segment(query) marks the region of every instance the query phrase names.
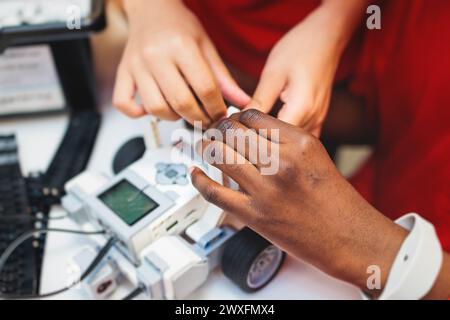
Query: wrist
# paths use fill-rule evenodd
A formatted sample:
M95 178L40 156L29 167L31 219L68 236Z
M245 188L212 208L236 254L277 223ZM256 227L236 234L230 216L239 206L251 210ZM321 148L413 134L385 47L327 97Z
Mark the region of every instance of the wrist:
M183 1L181 0L123 0L123 6L125 13L126 11L127 16L132 16L135 14L140 14L144 13L148 10L154 10L156 5L157 7L159 3L160 4L174 3L180 3Z
M123 0L123 6L126 13L129 14L137 10L143 6L147 3L150 1L140 0Z
M350 41L355 30L362 21L368 1L356 0L324 0L316 11L317 15L324 21L324 26L323 26L330 36L330 39L338 51L342 53L345 49Z
M359 216L366 221L358 231L352 231L352 235L347 236L352 240L346 242L341 252L341 256L333 275L342 280L351 283L359 288L373 298L377 298L382 292L385 286L389 273L402 244L409 233L404 229L385 217L372 207L369 213L365 212Z
M438 277L433 287L430 291L423 299L430 300L442 299L440 300L450 299L450 254L444 253L442 266Z

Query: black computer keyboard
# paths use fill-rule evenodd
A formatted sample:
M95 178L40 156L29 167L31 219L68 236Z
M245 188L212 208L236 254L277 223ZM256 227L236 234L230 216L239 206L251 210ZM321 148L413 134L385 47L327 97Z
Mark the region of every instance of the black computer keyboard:
M22 175L18 160L16 140L14 136L4 136L0 138L0 255L6 249L9 244L22 234L30 229L34 228L33 212L31 212L28 202L27 189L26 181ZM21 246L11 255L0 274L0 293L13 294L35 293L38 287L37 249L38 245L33 241L28 241Z
M22 175L18 157L18 150L15 136L0 136L0 254L18 237L31 229L47 227L48 217L51 206L60 202L60 198L64 193L64 184L71 178L85 170L92 151L100 124L100 115L94 111L83 111L72 114L67 131L50 165L44 174L35 174L26 178ZM7 294L36 294L39 290L41 269L46 238L44 233L31 241L27 241L14 252L0 274L0 293Z

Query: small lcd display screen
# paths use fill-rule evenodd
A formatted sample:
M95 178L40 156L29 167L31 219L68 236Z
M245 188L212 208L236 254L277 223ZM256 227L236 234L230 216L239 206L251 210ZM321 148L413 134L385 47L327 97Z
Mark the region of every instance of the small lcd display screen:
M141 190L140 190L126 180L122 180L99 196L100 200L126 223L130 226L134 224L159 207L159 204L149 197Z

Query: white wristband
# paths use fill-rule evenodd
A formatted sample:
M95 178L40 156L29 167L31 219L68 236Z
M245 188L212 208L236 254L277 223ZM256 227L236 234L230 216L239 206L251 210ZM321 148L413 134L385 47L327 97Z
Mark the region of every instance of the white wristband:
M382 300L414 300L423 298L432 288L439 274L442 265L443 255L441 245L437 236L433 225L415 213L411 213L402 217L396 221L397 224L410 231L399 251L388 276L385 287L379 299Z

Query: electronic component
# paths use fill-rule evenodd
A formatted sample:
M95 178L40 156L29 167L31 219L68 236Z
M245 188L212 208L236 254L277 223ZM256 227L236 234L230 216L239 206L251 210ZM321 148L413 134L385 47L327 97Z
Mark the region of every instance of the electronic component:
M108 297L117 289L120 276L120 271L116 262L111 256L106 256L92 272L86 278L81 284L92 299L105 299ZM71 266L74 274L81 274L81 270L87 270L90 264L99 252L100 248L85 247L73 257Z
M126 299L142 297L153 299L178 299L185 298L205 282L211 270L222 264L228 277L246 291L255 291L268 284L278 271L283 261L284 253L278 248L249 229L245 228L237 232L230 228L220 226L224 211L207 203L189 181L188 168L195 165L203 168L208 175L219 182L220 171L203 163L189 153L191 149L182 141L172 147L160 148L147 151L142 158L124 169L113 178L87 171L66 183L66 195L62 200L62 204L72 218L84 227L98 225L105 229L108 235L118 240L113 256L122 273L132 282L135 288ZM107 271L99 272L99 277L86 282L87 290L94 298L105 298L95 294L95 290L102 289L107 285L112 291L116 284L112 267L106 267Z
M161 205L150 197L147 192L140 190L126 179L120 181L115 185L97 197L108 207L108 208L118 216L127 224L131 226L144 217L151 214L153 211Z
M87 172L75 178L66 185L67 196L63 198L62 204L70 212L74 219L82 223L95 223L100 225L116 236L120 240L122 245L133 260L137 261L140 251L153 241L165 235L181 233L203 216L208 205L195 188L188 181L187 168L197 163L179 151L175 148L163 148L148 151L146 155L113 178L108 180L102 179L93 173ZM173 158L174 154L178 155L174 163L164 162Z
M147 284L152 299L182 299L192 292L205 282L209 274L210 269L207 257L200 252L196 252L193 247L180 237L176 236L168 236L160 239L151 244L143 253L143 264L140 270L139 276L142 282Z

